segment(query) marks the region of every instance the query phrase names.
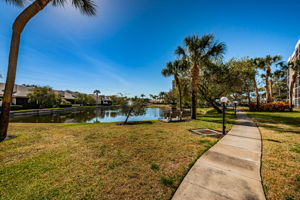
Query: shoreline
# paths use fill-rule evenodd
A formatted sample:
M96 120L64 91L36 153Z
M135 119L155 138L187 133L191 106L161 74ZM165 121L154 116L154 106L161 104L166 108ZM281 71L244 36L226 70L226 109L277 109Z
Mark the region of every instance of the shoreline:
M60 113L77 111L90 110L92 110L98 108L115 108L116 106L81 106L76 107L58 108L50 108L40 109L36 109L20 110L10 111L10 117L14 116L27 115L44 115Z

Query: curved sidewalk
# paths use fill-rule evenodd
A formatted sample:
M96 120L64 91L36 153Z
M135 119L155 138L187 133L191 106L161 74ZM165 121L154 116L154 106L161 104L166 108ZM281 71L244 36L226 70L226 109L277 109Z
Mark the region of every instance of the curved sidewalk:
M172 198L174 200L221 200L225 199L246 200L265 200L264 192L262 187L260 174L261 152L261 136L259 131L254 122L243 112L238 112L236 122L231 131L225 136L215 145L199 158L188 173Z

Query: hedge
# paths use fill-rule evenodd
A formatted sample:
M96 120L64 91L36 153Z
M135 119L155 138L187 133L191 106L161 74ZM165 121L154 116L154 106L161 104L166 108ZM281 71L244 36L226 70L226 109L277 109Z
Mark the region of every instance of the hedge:
M256 103L250 103L249 106L249 110L252 111L257 111L274 112L281 112L288 111L289 109L289 104L285 102L272 102L268 103L260 103L258 108Z
M62 104L58 106L61 108L72 107L72 104Z
M23 106L21 105L11 105L10 108L10 110L19 110L23 109ZM0 106L0 112L2 110L2 106Z

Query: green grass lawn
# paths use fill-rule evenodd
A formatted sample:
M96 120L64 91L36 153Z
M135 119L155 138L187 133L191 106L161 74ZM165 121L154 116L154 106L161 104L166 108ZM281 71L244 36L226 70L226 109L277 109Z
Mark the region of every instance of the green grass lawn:
M257 112L247 112L248 115L253 118L259 127L262 135L263 143L262 170L263 185L268 199L296 200L300 199L300 112L283 112L279 113Z
M217 139L192 134L187 130L194 128L208 128L221 130L221 114L210 111L204 115L199 115L198 120L176 123L164 123L156 121L152 123L126 126L113 123L81 124L65 124L11 123L9 127L9 133L18 137L17 138L0 143L0 199L83 199L170 199L184 176L195 161L200 155L217 142ZM235 118L233 114L228 114L229 121L226 128L230 129Z

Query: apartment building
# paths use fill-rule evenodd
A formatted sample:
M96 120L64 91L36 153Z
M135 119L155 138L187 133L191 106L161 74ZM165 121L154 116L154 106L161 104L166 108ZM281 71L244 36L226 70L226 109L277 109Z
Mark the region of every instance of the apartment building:
M293 103L295 107L300 107L300 76L299 73L297 79L293 94ZM300 39L299 39L295 47L294 53L292 55L289 59L288 62L293 61L297 59L300 59ZM289 86L291 81L291 76L290 76L292 73L293 72L291 68L290 68L288 72L289 76Z

